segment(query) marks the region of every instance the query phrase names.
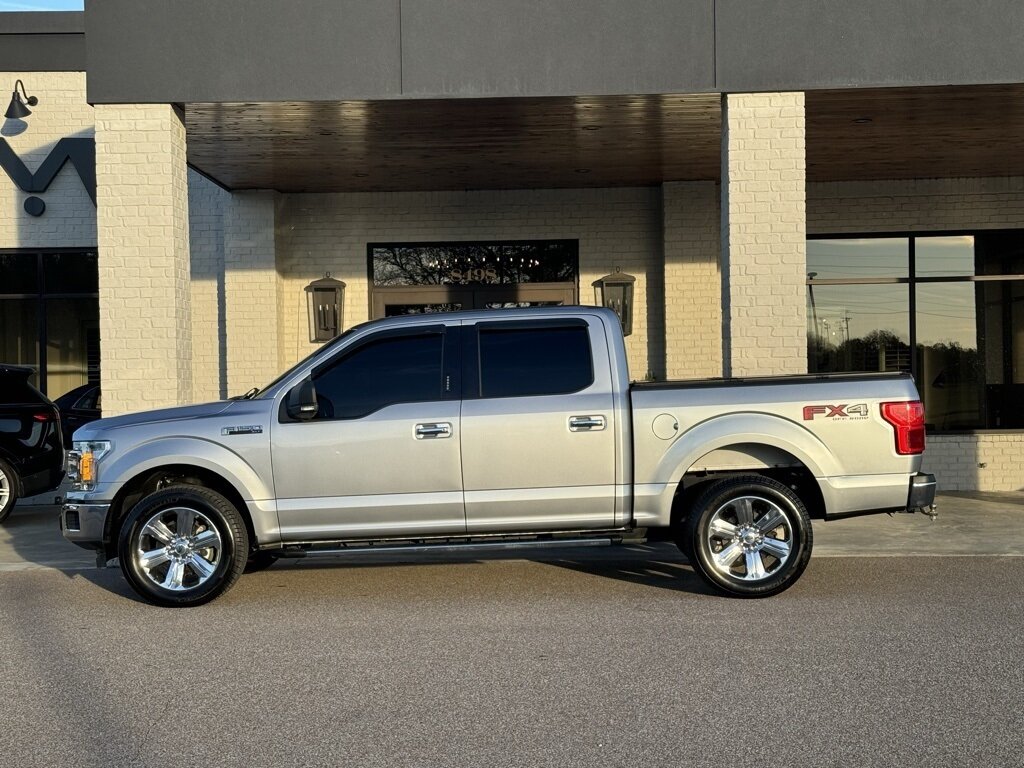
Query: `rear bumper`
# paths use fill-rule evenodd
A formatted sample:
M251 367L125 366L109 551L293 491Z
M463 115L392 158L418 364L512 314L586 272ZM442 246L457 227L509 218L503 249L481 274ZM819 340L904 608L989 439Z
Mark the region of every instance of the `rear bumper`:
M930 508L934 503L936 492L936 480L933 474L919 473L911 477L907 505L908 510L913 510Z
M936 487L935 476L926 473L915 472L904 474L843 476L818 479L825 506L828 519L866 514L923 509L929 508L934 502Z

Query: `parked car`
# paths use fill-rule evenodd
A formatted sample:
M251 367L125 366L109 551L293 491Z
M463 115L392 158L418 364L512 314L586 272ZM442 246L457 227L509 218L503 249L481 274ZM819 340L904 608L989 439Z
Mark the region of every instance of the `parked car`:
M65 445L71 445L74 432L81 426L101 418L101 392L98 384L86 384L75 388L53 400L59 409L62 434Z
M9 517L18 498L37 494L58 488L64 476L64 450L57 407L28 382L33 372L32 368L0 364L0 524Z
M74 485L60 519L66 539L119 558L125 578L142 597L160 605L185 606L207 602L231 587L246 567L266 567L276 558L364 548L446 545L583 544L599 539L617 542L642 530L674 539L706 582L730 596L755 597L778 593L796 582L812 554L811 518L930 507L934 499L935 477L921 473L925 416L911 378L897 374L780 377L630 385L624 341L617 315L600 308L556 307L395 317L355 327L262 389L240 399L102 419L80 428L68 463Z

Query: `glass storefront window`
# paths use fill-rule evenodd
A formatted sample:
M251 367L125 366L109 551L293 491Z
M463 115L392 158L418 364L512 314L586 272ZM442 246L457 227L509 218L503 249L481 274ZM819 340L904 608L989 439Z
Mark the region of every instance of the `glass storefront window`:
M80 251L21 251L0 253L0 362L32 366L36 370L32 383L53 399L81 385L99 383L99 322L97 253L92 250Z
M907 278L909 268L909 238L827 238L808 240L807 245L807 266L809 277L819 280L875 278Z
M0 299L0 362L31 367L37 372L30 379L33 386L39 386L39 330L38 303L36 299Z
M970 235L959 235L955 236L927 237L915 237L915 274L916 278L947 276L970 276L975 274L975 238Z
M368 248L373 285L380 287L442 285L545 283L575 281L577 274L577 241L573 240L496 242L478 243L466 242L436 243L370 244Z
M33 253L0 253L0 295L7 294L34 294L39 292L39 279L37 265L37 255Z
M949 430L976 428L982 424L982 388L984 373L980 360L975 305L975 284L971 282L925 283L916 285L917 307L916 317L917 347L916 381L926 407L927 424L934 429Z
M98 330L99 308L97 299L89 298L46 299L47 328L46 347L47 373L47 396L53 399L77 387L98 381Z
M938 431L986 429L1024 429L1024 278L1024 231L992 231L963 234L909 236L910 268L904 277L895 277L892 269L869 275L836 267L836 254L846 252L852 260L860 252L875 253L866 237L808 241L808 367L811 372L878 371L911 370L925 404L928 427ZM899 238L878 238L888 249ZM823 251L815 243L828 243Z
M77 252L75 253L43 253L43 284L46 293L98 293L98 261L96 252Z
M816 285L808 284L808 360L810 372L846 371L893 371L910 370L909 315L906 284L872 285Z

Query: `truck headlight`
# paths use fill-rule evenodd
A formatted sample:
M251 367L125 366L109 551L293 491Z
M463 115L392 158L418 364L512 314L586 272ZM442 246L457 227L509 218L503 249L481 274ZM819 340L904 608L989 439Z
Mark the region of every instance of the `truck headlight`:
M98 478L98 463L111 449L111 443L107 441L74 441L72 450L67 455L67 477L72 483L73 490L80 490L89 491L94 489Z

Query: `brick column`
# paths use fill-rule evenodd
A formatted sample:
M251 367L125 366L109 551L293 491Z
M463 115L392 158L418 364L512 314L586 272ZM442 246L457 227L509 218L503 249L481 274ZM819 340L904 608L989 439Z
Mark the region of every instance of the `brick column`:
M104 416L112 416L127 412L188 403L192 400L192 348L190 307L188 210L185 130L179 110L169 105L100 105L96 107L97 218L100 299L101 377Z
M278 346L278 275L276 265L275 236L275 217L276 193L268 191L243 191L232 193L225 206L224 231L225 303L227 347L227 384L229 396L241 394L251 388L264 386L280 373Z
M227 396L224 288L224 207L231 194L194 172L189 173L189 201L193 354L193 388L196 401L202 402L220 399Z
M723 362L726 376L796 373L806 372L806 226L804 93L727 94L723 97L722 178L722 266Z
M720 232L719 191L716 182L697 181L666 183L662 186L666 339L666 371L668 379L680 379L722 376L722 337L721 280L719 272Z

